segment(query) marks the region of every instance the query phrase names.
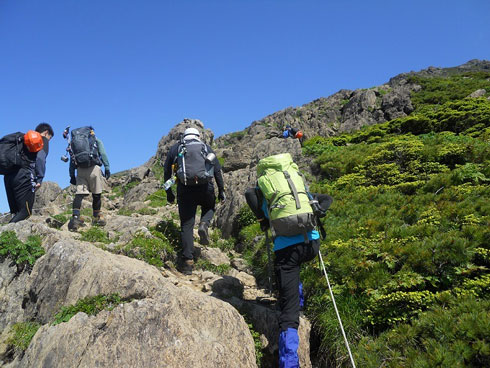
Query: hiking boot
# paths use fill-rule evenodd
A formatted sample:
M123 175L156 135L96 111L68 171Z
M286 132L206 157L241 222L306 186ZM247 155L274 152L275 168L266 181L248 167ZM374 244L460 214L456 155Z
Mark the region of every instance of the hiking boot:
M102 227L106 225L106 221L103 219L101 215L97 216L94 216L92 221L92 225L96 226L100 226Z
M68 230L71 231L76 231L81 227L85 226L84 222L78 217L76 217L72 216L68 224Z
M208 224L204 222L201 222L199 225L198 232L199 238L200 236L199 243L202 245L208 245L210 244L208 232Z
M191 258L191 260L186 259L185 261L184 259L180 268L180 272L184 274L185 275L192 275L193 270L194 262Z

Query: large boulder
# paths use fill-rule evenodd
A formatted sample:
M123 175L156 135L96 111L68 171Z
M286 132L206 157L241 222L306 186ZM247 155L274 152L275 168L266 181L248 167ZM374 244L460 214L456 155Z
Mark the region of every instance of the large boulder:
M163 163L171 146L178 142L180 137L180 134L184 132L186 128L196 128L200 133L200 137L202 141L209 145L213 145L214 133L210 130L204 128L204 124L199 120L195 119L184 119L183 121L173 127L166 136L164 136L159 140L157 151L155 156L151 158L149 162L145 165L150 167L156 163L159 162Z
M153 367L157 365L172 367L256 367L254 343L244 318L230 305L215 298L183 288L179 288L162 276L158 269L143 262L103 251L91 245L74 241L60 241L49 248L48 252L38 260L25 283L24 300L12 298L12 304L22 304L24 320L36 320L45 325L38 331L24 355L11 362L9 367L65 367L69 366L92 367ZM68 322L53 326L49 324L62 306L67 306L87 297L118 292L122 299L130 302L117 306L113 311L105 311L90 317L81 312ZM17 321L21 318L14 316L13 321Z
M232 307L223 307L224 303L210 297L205 303L198 294L175 288L175 292L120 305L110 312L106 311L92 317L79 313L68 322L55 326L44 325L35 336L19 366L28 367L142 367L256 367L253 340L243 320Z
M33 207L33 212L36 214L49 214L56 213L56 209L57 205L55 202L57 198L62 192L62 190L58 184L54 182L44 181L41 186L36 192L35 201Z

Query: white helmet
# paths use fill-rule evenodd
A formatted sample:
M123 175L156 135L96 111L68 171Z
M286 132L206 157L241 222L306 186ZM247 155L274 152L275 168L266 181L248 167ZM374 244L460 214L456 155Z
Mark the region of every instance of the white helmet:
M191 135L195 135L195 136L199 137L200 135L199 131L195 128L191 128L193 127L185 129L184 133L184 137Z

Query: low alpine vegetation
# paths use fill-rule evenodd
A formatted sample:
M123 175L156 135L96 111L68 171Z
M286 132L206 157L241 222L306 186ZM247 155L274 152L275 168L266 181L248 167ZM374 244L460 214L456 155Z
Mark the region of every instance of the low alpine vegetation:
M32 339L38 330L42 326L36 322L21 322L13 325L11 329L11 336L6 340L6 344L14 347L17 353L21 353L25 351L28 347Z
M127 244L119 248L119 252L129 257L135 258L146 262L149 264L159 267L163 267L165 261L175 259L175 252L170 242L165 235L153 229L151 238L139 233Z
M81 240L89 242L97 242L107 244L111 243L113 240L110 239L108 233L101 228L96 226L94 226L84 231L80 231L81 236Z
M5 231L0 234L0 258L10 258L17 266L19 272L26 268L32 268L36 260L43 255L44 255L45 251L41 244L42 244L42 240L40 236L34 235L29 236L26 242L23 242L18 239L14 231Z
M311 191L330 194L335 200L324 222L328 234L321 247L339 309L358 364L365 367L434 366L487 366L490 360L489 334L484 331L490 311L490 206L490 102L485 98L464 98L478 88L488 88L488 75L479 75L412 80L424 88L412 96L416 109L411 115L336 137L311 139L304 144L304 153L312 157L323 179L311 185ZM313 262L301 274L308 296L306 311L321 339L319 354L329 366L342 366L348 359L324 279L318 266ZM456 92L446 86L464 81ZM250 236L241 236L250 245Z
M93 297L89 297L79 300L76 304L64 307L54 316L52 325L56 325L64 322L68 322L73 316L80 312L85 313L90 316L95 315L104 310L112 310L120 304L129 302L132 300L123 300L118 293L107 295L98 295Z

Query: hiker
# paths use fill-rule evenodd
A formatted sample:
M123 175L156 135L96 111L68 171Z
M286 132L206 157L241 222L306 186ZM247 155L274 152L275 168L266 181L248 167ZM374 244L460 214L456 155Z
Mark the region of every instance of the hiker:
M282 136L284 138L295 138L300 140L301 143L303 138L303 133L301 130L294 128L293 129L290 125L286 125L286 126L284 129Z
M80 217L81 206L83 198L91 193L93 201L92 203L93 215L92 225L101 226L105 226L106 222L101 215L101 196L103 188L103 181L110 178L110 168L108 158L103 144L101 140L95 136L94 129L91 125L72 130L70 143L67 149L70 155L70 165L69 169L70 179L70 184L76 185L76 191L73 203L72 217L69 222L68 227L69 231L76 231L85 224ZM104 165L104 174L102 174L101 165Z
M257 187L248 189L245 194L248 205L259 221L261 229L266 232L270 229L272 234L274 247L274 267L279 294L278 302L280 307L279 328L279 367L284 368L299 367L299 359L297 353L299 342L298 330L300 309L302 305L302 285L300 281L300 270L301 264L313 260L318 253L320 244L318 232L315 228L320 227L323 235L324 231L317 216L323 216L333 199L329 196L309 193L297 166L292 160L291 155L287 153L268 157L259 161L257 168Z
M21 221L31 216L33 206L35 199L35 192L40 187L46 171L46 160L49 150L49 141L54 135L52 127L46 123L41 123L36 127L35 131L28 131L25 135L21 133L15 133L5 137L2 140L8 137L12 138L18 142L21 150L19 153L20 163L16 165L4 175L5 188L9 205L10 211L13 215L10 221L12 223Z
M176 175L177 179L177 199L181 228L182 252L179 267L182 273L188 275L192 274L194 262L194 254L193 231L197 206L201 206L201 216L198 231L200 244L205 245L209 244L208 228L214 214L216 200L214 187L212 179L215 179L218 189L218 200L225 201L224 184L220 164L210 146L201 141L199 131L195 128L186 128L179 141L169 149L164 165L164 181L172 180ZM171 186L166 190L168 203L173 203L175 199Z

